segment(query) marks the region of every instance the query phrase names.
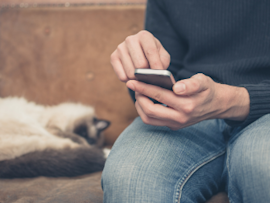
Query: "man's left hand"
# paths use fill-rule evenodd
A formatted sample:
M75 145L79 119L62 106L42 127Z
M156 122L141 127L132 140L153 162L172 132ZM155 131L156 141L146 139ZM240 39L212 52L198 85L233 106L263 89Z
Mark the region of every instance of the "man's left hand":
M166 126L174 130L186 127L207 119L219 118L236 120L240 121L245 119L249 113L249 94L245 88L232 86L216 83L209 77L202 74L197 74L190 78L179 81L173 86L173 91L140 82L135 80L129 80L126 85L136 93L136 101L135 105L138 113L142 119L144 123L159 126ZM151 101L149 97L160 102L161 104L156 104Z

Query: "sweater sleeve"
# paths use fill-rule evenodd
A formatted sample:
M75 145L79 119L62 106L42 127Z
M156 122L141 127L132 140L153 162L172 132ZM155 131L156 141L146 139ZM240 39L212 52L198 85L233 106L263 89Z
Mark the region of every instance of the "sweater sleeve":
M250 98L250 111L248 117L243 121L242 122L229 120L225 120L227 124L228 124L233 127L235 127L239 126L244 127L250 124L261 117L265 115L270 113L270 80L265 80L258 84L247 84L241 85L241 86L246 88L249 94Z

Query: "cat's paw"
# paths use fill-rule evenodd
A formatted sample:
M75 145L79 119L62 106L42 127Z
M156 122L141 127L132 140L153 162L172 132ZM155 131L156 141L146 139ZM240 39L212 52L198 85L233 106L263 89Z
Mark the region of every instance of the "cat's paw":
M104 157L107 158L111 150L112 149L105 148L103 149Z

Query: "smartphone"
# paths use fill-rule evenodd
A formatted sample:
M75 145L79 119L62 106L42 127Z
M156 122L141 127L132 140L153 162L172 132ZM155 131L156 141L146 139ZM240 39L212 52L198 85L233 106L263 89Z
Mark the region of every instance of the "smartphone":
M175 84L175 80L171 72L167 70L146 69L135 69L135 76L137 79L137 80L145 83L154 85L167 89L172 90L173 85Z

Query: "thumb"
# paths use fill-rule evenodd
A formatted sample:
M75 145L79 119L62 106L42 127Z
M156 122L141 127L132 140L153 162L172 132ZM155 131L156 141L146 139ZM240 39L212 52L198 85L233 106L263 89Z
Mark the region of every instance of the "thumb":
M209 83L210 78L200 73L201 74L197 74L188 79L185 79L177 82L173 87L173 92L178 95L192 95L203 91L209 88L210 82Z

